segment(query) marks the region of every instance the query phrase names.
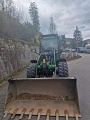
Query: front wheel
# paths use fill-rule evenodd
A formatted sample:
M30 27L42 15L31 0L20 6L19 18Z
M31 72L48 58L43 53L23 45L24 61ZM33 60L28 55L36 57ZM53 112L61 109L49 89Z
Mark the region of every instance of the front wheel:
M36 76L36 64L30 64L27 69L27 78L35 78Z
M69 76L68 73L68 67L66 62L59 62L58 65L58 69L59 77L68 77Z

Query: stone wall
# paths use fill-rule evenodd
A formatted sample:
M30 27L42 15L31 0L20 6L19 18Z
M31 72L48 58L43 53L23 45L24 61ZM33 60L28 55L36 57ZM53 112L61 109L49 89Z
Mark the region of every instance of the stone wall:
M32 49L34 48L38 50L38 46L25 43L25 42L13 40L4 38L0 38L0 79L1 79L7 76L20 69L20 68L25 66L29 64L31 59L36 59L37 57L37 55L36 54L31 52L31 48Z

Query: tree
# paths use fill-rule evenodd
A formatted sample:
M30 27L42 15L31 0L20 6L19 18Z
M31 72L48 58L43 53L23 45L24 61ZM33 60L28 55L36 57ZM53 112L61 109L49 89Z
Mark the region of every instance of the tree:
M49 29L49 33L51 34L55 34L56 32L56 26L54 22L52 15L50 18Z
M82 34L78 27L79 26L76 26L76 30L75 30L73 35L74 37L74 47L77 48L81 46L82 44Z
M38 34L40 30L39 18L37 5L36 4L35 2L31 2L29 9L29 14L30 14L33 26L33 32L34 34Z
M12 17L13 10L14 6L14 2L11 0L6 0L6 4L5 9L6 14L10 16L8 17ZM15 12L15 9L14 10Z
M5 0L0 0L0 2L1 8L4 13L5 10Z
M34 26L29 22L24 23L21 21L23 17L22 10L16 7L13 1L14 0L0 0L0 36L2 37L6 37L14 39L20 39L25 41L29 41L30 42L31 41L33 36L34 36L33 32L34 30Z

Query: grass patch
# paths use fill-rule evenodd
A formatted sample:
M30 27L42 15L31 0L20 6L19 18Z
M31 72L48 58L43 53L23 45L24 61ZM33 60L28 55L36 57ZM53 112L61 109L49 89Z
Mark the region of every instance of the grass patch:
M25 67L27 66L23 67L16 71L6 77L2 79L0 79L0 84L12 78L17 75L18 75L26 69L28 67Z

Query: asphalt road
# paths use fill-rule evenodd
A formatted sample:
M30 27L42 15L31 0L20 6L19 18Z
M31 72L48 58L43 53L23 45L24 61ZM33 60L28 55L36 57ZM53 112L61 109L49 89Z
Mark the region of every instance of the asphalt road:
M74 61L68 62L69 70L69 75L72 76L76 77L77 79L78 94L79 96L80 107L82 119L80 120L90 120L90 54L81 54L83 57L79 59Z
M90 120L90 54L82 54L83 57L77 60L72 61L68 62L69 70L69 75L72 77L76 77L77 79L77 84L78 90L79 100L81 113L82 119L79 120ZM5 83L1 86L0 87L0 120L10 120L10 116L9 116L5 119L3 119L4 104L6 95L7 87L8 83L7 85L7 82ZM20 78L26 77L25 74L26 76L26 71L24 71L24 72L17 76L16 76L17 78L22 77ZM23 118L23 120L27 120L27 116ZM19 116L18 116L14 119L17 120L18 120ZM42 117L41 120L45 120L45 117ZM50 120L53 120L51 119L55 120L55 118L51 117ZM33 117L34 120L37 120L35 119L37 118ZM63 119L59 119L61 120L65 120L64 117ZM69 120L73 120L75 119L71 119Z

